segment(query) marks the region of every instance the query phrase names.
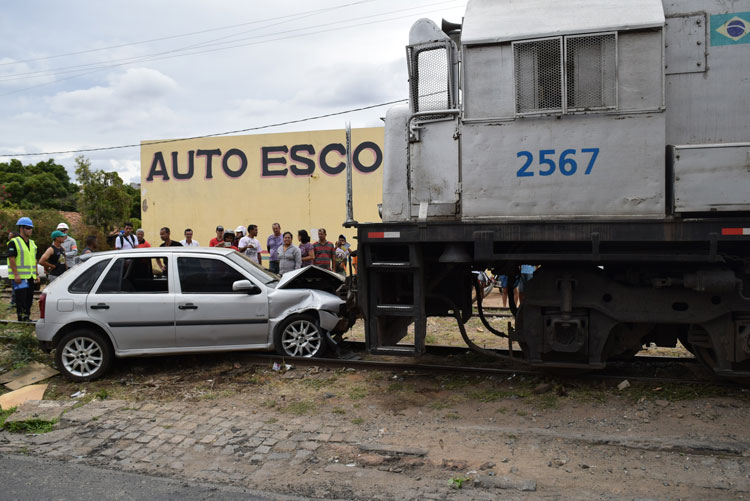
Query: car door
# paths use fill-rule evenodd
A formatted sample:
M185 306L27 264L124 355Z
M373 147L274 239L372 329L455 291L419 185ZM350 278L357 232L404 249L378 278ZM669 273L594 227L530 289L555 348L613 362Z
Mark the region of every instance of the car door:
M164 264L168 265L171 258L164 256L149 255L148 257L125 256L115 259L94 292L88 295L86 300L88 315L106 324L112 333L118 350L143 350L173 348L175 344L174 292L167 275L161 272L157 264L157 257Z
M243 273L239 267L222 256L190 256L182 255L177 258L178 285L175 308L177 347L198 347L256 345L266 345L270 342L268 336L268 297L266 287L247 274ZM232 283L239 280L249 280L260 289L253 294L232 291Z

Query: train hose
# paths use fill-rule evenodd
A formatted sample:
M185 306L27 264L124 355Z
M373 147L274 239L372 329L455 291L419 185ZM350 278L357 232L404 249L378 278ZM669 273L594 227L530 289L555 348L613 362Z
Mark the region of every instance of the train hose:
M499 337L507 338L509 336L507 334L492 327L486 319L484 315L482 302L483 300L482 288L477 277L474 277L474 284L476 292L478 313L480 319L482 323L490 332Z
M526 363L526 361L522 359L508 355L504 355L481 347L474 343L468 336L464 324L461 320L458 308L449 298L441 295L428 295L443 302L452 310L453 316L457 321L463 340L471 350L486 356L507 361L514 361Z

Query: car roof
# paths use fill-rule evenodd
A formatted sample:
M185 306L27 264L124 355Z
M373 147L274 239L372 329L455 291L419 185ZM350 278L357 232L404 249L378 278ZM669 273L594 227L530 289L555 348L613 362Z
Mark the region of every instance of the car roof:
M126 254L159 254L179 252L184 253L209 254L216 255L227 255L236 251L230 248L208 247L165 246L166 247L153 247L119 250L113 250L100 252L96 252L79 256L85 261L95 256L114 256Z

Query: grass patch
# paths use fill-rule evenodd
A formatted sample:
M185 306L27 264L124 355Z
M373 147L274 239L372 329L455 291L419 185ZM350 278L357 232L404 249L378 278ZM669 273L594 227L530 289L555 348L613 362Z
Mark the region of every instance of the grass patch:
M435 410L443 410L447 408L452 407L453 404L448 402L442 401L433 401L428 404L428 407Z
M559 404L559 399L557 395L553 393L549 393L547 394L539 395L533 399L533 403L537 408L544 409L556 409Z
M443 376L439 378L441 386L448 390L452 390L461 389L472 383L473 379L468 376L462 375L456 375L454 376Z
M299 416L305 415L309 413L315 409L315 404L311 402L302 400L304 401L293 402L287 405L282 411L283 412Z
M105 400L109 398L109 393L106 389L102 389L94 394L95 398L99 399L100 400Z
M362 387L354 387L349 390L349 398L352 400L359 400L365 398L368 394L368 392L366 388Z
M11 328L5 328L0 330L0 335L9 338L2 340L8 349L0 362L6 369L17 369L22 368L34 361L46 363L51 363L50 357L39 349L37 339L35 335L33 327L25 326L14 326Z
M364 423L364 419L360 417L359 418L355 418L351 420L352 423L356 425L360 425Z
M318 390L329 387L335 385L338 378L334 376L335 377L317 378L307 378L302 380L302 385L313 389Z
M498 390L490 388L486 389L482 389L469 392L467 395L469 399L487 403L488 402L493 402L509 398L514 395L523 396L526 395L519 395L515 392L504 390Z
M278 419L274 417L271 418L265 421L266 424L272 424L278 422Z
M453 478L451 478L449 482L449 486L453 489L462 489L463 485L466 483L471 481L471 478L457 477Z
M332 411L333 414L341 415L345 415L346 413L347 412L343 409L339 408L334 408Z
M460 419L460 415L454 412L453 413L449 413L444 415L443 418L449 420L458 420Z
M6 410L4 410L0 409L0 429L4 428L5 421L16 409L16 407L13 407Z
M406 391L408 388L406 384L402 382L395 382L390 384L389 384L385 391L388 393L396 393Z
M57 419L50 421L39 419L29 419L29 420L7 423L3 423L3 428L13 433L19 433L40 434L50 432L58 421Z

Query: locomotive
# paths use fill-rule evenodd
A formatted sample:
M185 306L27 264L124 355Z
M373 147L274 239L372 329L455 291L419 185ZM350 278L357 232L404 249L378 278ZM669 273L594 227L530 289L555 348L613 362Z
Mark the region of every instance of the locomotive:
M420 19L412 25L406 50L410 102L387 110L381 222L358 224L358 301L365 318L366 347L370 353L415 356L425 352L426 319L430 316L455 316L462 325L472 314L473 269L514 276L522 263L537 266L516 314L515 328L508 335L529 365L562 369L601 369L610 361L634 356L647 343L673 347L679 341L718 375L733 378L750 376L750 0L528 0L470 0L461 24ZM414 324L414 343L403 343L409 325Z

